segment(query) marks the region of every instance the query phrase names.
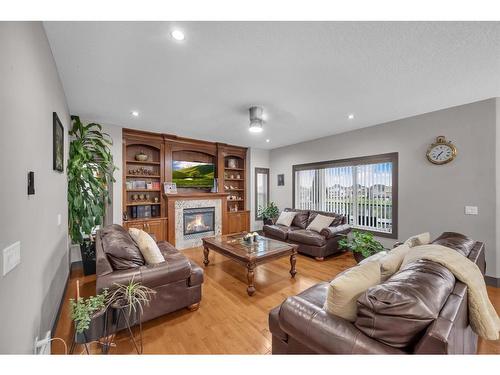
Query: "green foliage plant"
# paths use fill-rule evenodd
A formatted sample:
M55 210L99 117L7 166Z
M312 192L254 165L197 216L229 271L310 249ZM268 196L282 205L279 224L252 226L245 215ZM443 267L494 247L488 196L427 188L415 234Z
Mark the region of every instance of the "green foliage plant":
M108 291L105 289L103 292L97 295L86 298L70 299L71 319L74 320L76 333L82 333L89 328L92 317L95 313L100 311L106 307L106 303L108 296Z
M346 248L354 252L358 252L362 254L366 258L379 252L385 250L382 244L376 240L374 238L373 234L365 232L354 230L352 232L352 238L347 237L339 241L340 248Z
M258 216L260 217L264 220L271 220L276 219L279 215L279 210L278 208L274 202L270 202L266 207L260 206L259 205L258 212Z
M72 128L69 134L72 138L70 143L68 167L68 210L69 232L74 243L82 244L85 236L90 235L96 226L101 225L105 210L105 203L110 201L108 187L114 180L113 173L116 168L113 163L113 159L111 151L112 139L108 134L102 132L102 126L95 123L84 125L78 116L71 116Z
M124 308L125 307L129 309L129 315L133 312L136 313L139 309L142 315L143 311L143 307L148 306L153 296L157 292L152 289L143 285L139 282L134 281L133 277L128 284L124 284L114 283L114 287L110 293L108 300L108 305Z

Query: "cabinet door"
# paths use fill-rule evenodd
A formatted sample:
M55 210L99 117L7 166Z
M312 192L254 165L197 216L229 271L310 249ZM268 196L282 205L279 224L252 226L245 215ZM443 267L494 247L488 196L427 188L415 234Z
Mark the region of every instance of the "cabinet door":
M239 213L230 213L228 216L228 226L229 230L228 231L230 234L234 233L238 233L242 231L241 229L242 225L241 216Z
M147 230L145 230L149 233L154 235L156 239L156 241L161 241L165 239L163 233L163 221L161 220L148 220L146 224Z
M132 222L125 222L124 224L125 229L134 228L142 230L146 230L145 225L146 224L142 221L136 221Z

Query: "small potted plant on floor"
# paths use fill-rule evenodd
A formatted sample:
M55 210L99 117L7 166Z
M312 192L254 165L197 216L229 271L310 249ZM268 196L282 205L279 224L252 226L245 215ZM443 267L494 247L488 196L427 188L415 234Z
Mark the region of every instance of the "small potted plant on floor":
M354 230L350 233L352 233L352 237L346 237L339 241L340 248L344 248L348 249L352 252L355 259L358 263L364 259L368 257L384 250L384 248L382 244L376 240L374 238L373 234L365 232Z
M259 206L258 211L258 216L262 219L264 224L268 225L272 225L279 216L279 210L275 203L274 202L270 202L266 207Z
M70 307L71 319L74 321L75 333L70 353L73 351L75 344L84 344L87 352L89 355L88 343L98 340L106 335L107 327L111 322L111 316L107 312L107 305L108 291L104 290L103 292L95 296L91 296L86 298L80 297L78 292L77 299L70 299Z

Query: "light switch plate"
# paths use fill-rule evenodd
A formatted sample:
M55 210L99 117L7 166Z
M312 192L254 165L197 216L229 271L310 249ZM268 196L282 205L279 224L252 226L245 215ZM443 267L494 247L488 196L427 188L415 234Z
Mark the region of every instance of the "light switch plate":
M57 217L57 226L60 226L62 221L61 216L61 214L58 214Z
M21 259L20 246L20 242L18 241L3 250L3 274L4 276L13 269L20 263Z
M478 215L478 207L476 206L465 206L465 214L468 215Z

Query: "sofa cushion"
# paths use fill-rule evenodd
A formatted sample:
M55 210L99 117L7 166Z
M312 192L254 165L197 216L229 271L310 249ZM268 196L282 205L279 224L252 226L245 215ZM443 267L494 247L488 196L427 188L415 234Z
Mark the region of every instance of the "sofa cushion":
M288 212L294 212L296 213L294 218L292 222L292 226L295 226L301 229L305 229L306 228L308 224L309 214L309 210L297 210L293 209L287 208L283 211Z
M316 232L320 233L324 228L328 228L333 221L334 219L333 217L324 215L318 214L312 222L308 225L306 229L315 231Z
M378 262L367 262L351 268L343 272L330 282L327 298L324 307L327 312L352 322L356 321L357 313L357 298L369 288L380 283L380 267Z
M324 236L314 231L305 229L297 229L299 230L290 231L288 234L288 239L295 242L320 247L326 245L326 240Z
M289 232L294 229L292 228L294 227L288 227L281 225L275 224L277 225L264 225L263 230L265 234L282 240L287 240Z
M296 212L291 211L287 212L283 211L284 212L281 212L276 222L276 224L281 225L288 227L290 227L296 214Z
M137 228L129 228L129 233L138 246L147 264L157 264L166 261L155 241L149 234L142 230Z
M433 242L432 240L432 244L437 244L451 248L457 251L463 255L468 257L473 247L474 247L475 241L462 234L453 232L444 232L437 238Z
M453 289L455 284L455 279L452 273L446 268L436 263L425 260L419 260L406 265L387 281L371 288L361 295L358 301L358 314L354 325L366 335L387 345L406 350L411 350L414 344L419 340L426 329L438 316L442 308Z
M336 226L341 225L346 223L346 219L344 215L339 214L330 212L316 211L310 211L310 213L308 223L309 224L313 221L318 214L320 214L324 216L329 216L334 218L334 219L330 225L331 226Z
M114 270L122 270L139 267L145 264L145 261L137 245L123 227L116 224L104 227L100 232L103 250L107 257L109 262Z

